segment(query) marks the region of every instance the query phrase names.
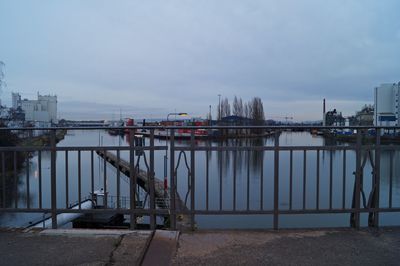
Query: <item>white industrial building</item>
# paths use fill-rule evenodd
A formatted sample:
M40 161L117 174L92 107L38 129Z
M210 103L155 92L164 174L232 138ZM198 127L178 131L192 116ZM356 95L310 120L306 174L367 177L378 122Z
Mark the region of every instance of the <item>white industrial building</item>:
M18 93L13 93L12 91L12 108L16 109L22 105L20 105L21 103L21 95Z
M400 118L399 120L400 108L399 104L400 96L400 81L397 85L396 83L390 84L383 84L378 87L374 88L374 105L375 109L374 118L374 126L399 126Z
M38 92L37 100L32 100L24 99L22 100L19 93L12 93L12 106L15 110L19 107L24 111L25 115L25 121L36 122L53 123L57 123L57 96L47 95L40 95Z

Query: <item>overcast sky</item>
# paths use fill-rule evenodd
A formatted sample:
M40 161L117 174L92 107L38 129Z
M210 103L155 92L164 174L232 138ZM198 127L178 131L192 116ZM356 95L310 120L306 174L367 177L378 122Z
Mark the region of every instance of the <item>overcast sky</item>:
M217 1L213 0L173 1L101 1L97 0L73 1L36 1L0 0L0 60L5 63L5 78L8 85L1 94L2 102L10 105L10 91L18 91L25 98L35 98L38 91L43 94L57 94L59 102L59 116L63 118L118 118L120 107L124 116L153 118L164 117L170 112L187 112L195 116L205 116L212 104L214 117L219 94L232 100L235 94L245 100L257 95L263 100L266 117L292 116L297 120L313 120L322 118L322 99L327 98L328 108L336 108L348 115L352 114L364 104L373 102L373 87L383 83L400 82L400 0L341 0Z

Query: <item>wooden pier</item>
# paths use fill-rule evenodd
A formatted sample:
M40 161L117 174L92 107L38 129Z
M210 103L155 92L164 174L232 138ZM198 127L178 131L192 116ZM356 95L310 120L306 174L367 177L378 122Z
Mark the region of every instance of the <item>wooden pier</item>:
M130 166L129 162L121 158L118 159L116 155L108 151L101 150L97 150L96 153L105 160L124 174L129 178L130 176ZM169 206L169 192L164 190L164 182L158 178L154 177L154 192L156 201L155 202L157 207L163 209L167 209ZM144 190L149 193L150 190L149 183L148 173L146 171L139 169L136 174L137 185L141 187ZM179 215L177 221L177 225L178 229L187 229L191 227L190 219L190 215L183 214L185 215ZM180 197L177 192L175 199L176 199L175 204L177 212L189 213L189 211L187 207Z

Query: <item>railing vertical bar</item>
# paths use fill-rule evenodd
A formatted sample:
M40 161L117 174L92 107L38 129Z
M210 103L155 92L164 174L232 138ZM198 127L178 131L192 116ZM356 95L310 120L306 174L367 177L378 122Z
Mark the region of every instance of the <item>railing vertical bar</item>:
M167 199L168 197L168 148L166 148L165 153L164 157L163 155L164 163L164 185L164 198Z
M330 150L330 156L329 177L329 209L332 209L332 205L333 189L333 152L334 151Z
M195 214L194 216L195 208L195 133L194 129L191 129L191 169L190 173L191 173L190 177L191 177L190 183L191 187L191 194L190 192L191 198L191 229L194 230L195 228Z
M342 209L345 209L346 205L346 150L343 150L343 172L342 189Z
M170 143L170 185L171 183L170 192L170 219L171 229L175 230L176 228L176 184L175 179L176 181L175 168L175 131L174 129L170 129L170 139L169 137Z
M129 137L130 139L129 143L130 151L129 149L130 155L129 165L130 171L130 177L129 181L130 191L129 196L130 194L130 229L136 229L136 211L135 213L136 207L136 176L137 178L135 171L135 161L134 140L134 130L130 129L132 130L129 130Z
M104 195L104 208L107 208L108 204L107 193L108 195L107 188L107 164L106 153L106 149L104 149L103 152L104 152L103 165L103 179Z
M155 176L154 169L154 141L154 129L150 129L150 162L149 177L150 177L149 181L150 195L150 228L151 230L155 230L156 226L156 220L155 211L156 207L155 202L155 182L154 174Z
M39 185L38 183L39 189L38 187L39 191L39 209L42 209L42 152L40 151L38 151L38 179Z
M392 197L393 191L393 159L394 151L391 150L389 154L390 154L389 171L389 208L392 208L392 203L393 201Z
M30 169L29 156L27 156L26 161L26 199L27 209L30 209L30 172L29 174Z
M319 210L319 201L320 183L320 151L318 148L317 153L317 158L316 175L316 209Z
M18 178L17 169L17 153L15 150L13 154L14 156L13 164L14 170L13 168L14 176L14 188L15 208L18 208L18 187L17 182Z
M117 165L116 163L117 169L117 174L116 183L117 199L117 209L119 209L121 208L120 203L120 171L120 150L117 150Z
M246 196L247 194L247 198L246 200L247 204L246 209L249 210L249 205L250 189L250 150L247 150L247 186L246 184L247 191Z
M220 159L219 164L220 162L219 167L219 190L220 188L219 195L219 209L221 212L222 208L222 196L223 192L222 181L222 166L223 162L222 151L219 151Z
M5 152L2 152L2 207L4 208L8 207L6 205L6 179L5 162Z
M82 174L81 167L81 150L78 150L78 205L79 203L78 208L80 211L81 207L81 177L82 179L81 174Z
M263 210L263 203L264 197L263 199L264 189L264 152L262 152L261 160L260 177L260 210Z
M273 222L273 226L274 230L277 230L279 226L279 137L280 135L278 131L275 132L274 154L274 203Z
M233 171L233 209L235 212L236 208L236 192L237 174L237 166L236 168L237 160L237 153L235 150L233 153Z
M355 183L352 208L356 210L353 212L351 217L352 219L351 224L354 228L359 229L360 227L360 204L361 186L362 166L361 166L362 139L361 130L357 130L356 154L356 166L355 179Z
M69 206L69 165L68 150L66 150L65 153L65 186L66 204L66 208L70 207Z
M209 208L209 152L208 150L204 151L206 152L206 209L208 212Z
M307 209L306 208L306 181L307 183L306 173L307 155L306 150L304 150L303 157L303 210Z
M93 196L94 193L94 152L95 151L91 150L91 160L90 158L91 162L91 192Z
M289 210L292 210L293 196L293 151L291 148L290 153L290 163L289 184Z
M375 159L374 180L374 203L373 201L374 206L373 206L377 211L376 210L373 214L374 221L373 219L373 226L377 228L378 226L379 228L379 219L380 197L380 176L381 154L381 129L377 127L376 132Z
M53 128L53 130L51 130L51 144L50 142L51 150L51 201L51 210L52 224L52 228L55 229L57 228L57 198L56 181L57 183L56 176L56 132Z

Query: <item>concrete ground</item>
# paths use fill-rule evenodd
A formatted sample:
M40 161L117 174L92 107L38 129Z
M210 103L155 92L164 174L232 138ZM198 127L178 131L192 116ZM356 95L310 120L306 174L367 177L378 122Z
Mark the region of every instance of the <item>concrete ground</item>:
M333 230L281 231L277 232L269 231L224 231L185 233L180 235L178 251L173 261L173 265L400 265L400 229L382 229L378 231L360 230Z
M143 260L145 265L303 265L400 265L400 228L387 228L378 230L298 230L266 231L197 231L193 233L181 233L178 239L173 232L156 231L153 238L153 233L149 231L66 229L37 231L7 230L0 231L0 265L137 265Z
M88 265L137 265L144 252L151 235L150 231L80 230L61 230L30 231L26 232L19 230L6 230L0 231L0 265Z

